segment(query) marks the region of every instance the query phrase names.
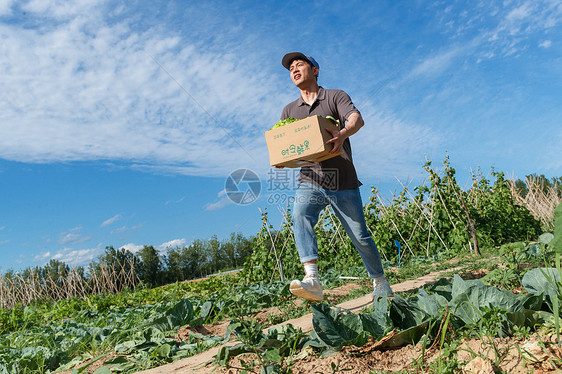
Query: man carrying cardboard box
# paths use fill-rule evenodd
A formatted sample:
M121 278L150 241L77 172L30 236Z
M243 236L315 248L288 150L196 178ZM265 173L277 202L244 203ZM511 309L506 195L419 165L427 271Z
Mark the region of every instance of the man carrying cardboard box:
M295 295L313 301L323 300L322 286L319 280L317 264L318 250L314 227L318 220L320 212L329 204L339 219L360 255L374 286L373 298L386 295L390 297L393 293L384 273L379 252L367 228L359 189L360 185L352 159L349 137L358 131L364 124L361 114L355 107L348 95L343 90L325 89L318 85L319 65L314 58L299 52L293 52L285 55L282 60L282 65L289 70L291 79L300 91L300 97L285 107L281 116L281 121L288 118L303 119L312 115L331 116L340 121L340 129L327 129L333 137L326 143L334 144L331 153L344 152L339 156L301 168L298 187L296 192L293 213L293 228L297 250L305 271L305 276L302 281L293 280L290 285L290 291Z

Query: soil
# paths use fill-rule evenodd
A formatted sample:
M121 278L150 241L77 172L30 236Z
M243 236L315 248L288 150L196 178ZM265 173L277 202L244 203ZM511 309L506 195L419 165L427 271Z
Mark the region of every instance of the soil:
M399 372L418 373L433 372L440 365L444 366L454 357L448 357L434 347L424 351L419 344L415 346L411 345L391 350L381 350L376 348L377 342L371 342L362 347L347 347L341 351L325 358L320 358L309 351L295 358L295 362L289 365L293 374L325 373L338 373L369 374L377 371L387 373ZM537 374L558 373L552 360L558 360L562 358L562 349L557 344L550 342L541 344L537 336L531 336L528 340L508 339L495 339L493 343L484 343L480 340L471 339L462 343L461 349L456 358L459 363L463 373L486 374L496 373L525 374L530 373ZM240 373L244 366L241 361L250 362L257 362L256 358L251 355L245 355L232 360L229 368L210 365L201 369L196 373L207 373L228 374ZM422 361L433 366L433 370L421 365ZM259 366L253 370L259 373Z
M189 326L184 327L178 331L178 340L187 342L190 340L190 336L191 332L199 333L206 336L215 335L220 336L224 336L230 321L226 320L225 321L221 321L211 324L196 326L195 327Z
M104 365L104 362L110 359L114 358L118 356L118 354L114 352L109 352L107 355L97 360L93 358L84 362L77 367L76 368L62 371L57 371L57 374L72 374L76 370L83 369L82 373L93 373Z

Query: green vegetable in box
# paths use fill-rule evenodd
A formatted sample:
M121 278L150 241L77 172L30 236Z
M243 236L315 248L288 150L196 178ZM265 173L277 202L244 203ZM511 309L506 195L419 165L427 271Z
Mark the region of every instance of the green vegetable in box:
M290 117L284 120L281 120L274 125L271 129L275 129L276 128L281 127L290 123L297 121L297 119Z
M290 117L284 120L281 120L274 125L271 129L273 129L284 126L285 125L298 121L297 119ZM334 117L330 116L328 116L324 117L328 119L331 121L336 124L337 124L337 120Z

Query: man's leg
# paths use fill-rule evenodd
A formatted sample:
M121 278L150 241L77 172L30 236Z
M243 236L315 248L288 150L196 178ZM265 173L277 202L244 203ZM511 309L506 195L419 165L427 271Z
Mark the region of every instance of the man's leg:
M319 280L317 265L318 253L317 242L314 227L318 221L319 215L322 210L327 204L327 200L322 190L315 187L308 183L301 183L296 192L293 213L293 230L295 238L295 242L299 255L300 259L304 266L305 272L305 276L302 281L296 280L291 281L290 290L294 295L313 301L317 301L322 300L322 287Z
M373 279L374 291L373 296L392 295L392 291L384 275L380 254L367 228L359 189L349 189L351 190L333 191L329 191L330 201L333 209L361 257L369 275Z

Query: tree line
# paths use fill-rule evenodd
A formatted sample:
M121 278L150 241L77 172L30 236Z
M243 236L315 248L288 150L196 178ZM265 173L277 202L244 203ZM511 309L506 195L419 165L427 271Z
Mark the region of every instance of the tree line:
M103 254L86 266L72 267L60 260L52 259L46 264L42 266L29 267L17 272L11 269L1 275L3 282L11 282L16 278L21 281L32 279L40 284L49 283L53 285L64 282L70 275L81 278L85 282L104 273L108 269L112 269L115 273L129 275L133 273L137 282L141 282L148 287L153 287L175 282L195 279L219 272L240 268L246 259L252 252L253 237L246 237L240 233L232 233L229 238L221 241L215 235L207 240L196 239L188 246L172 248L162 252L150 245L146 245L135 253L123 248L116 249L112 246L107 246ZM115 277L112 286L115 290L121 290L125 286L129 287L133 282L122 277Z

